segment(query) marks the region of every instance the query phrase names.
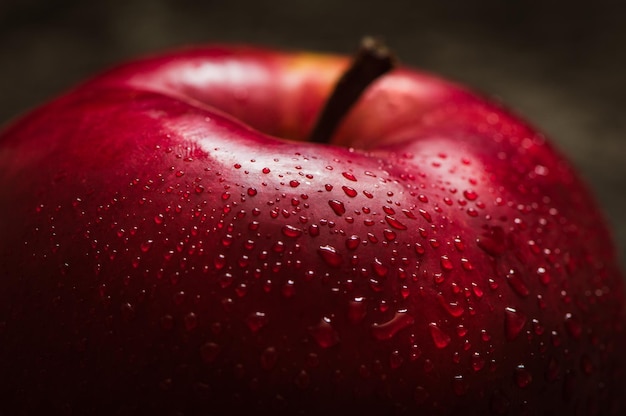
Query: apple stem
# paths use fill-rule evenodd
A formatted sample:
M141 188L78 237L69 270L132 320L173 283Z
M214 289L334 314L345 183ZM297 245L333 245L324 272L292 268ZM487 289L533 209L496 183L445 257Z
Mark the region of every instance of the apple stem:
M319 143L329 143L333 134L350 109L369 85L380 76L393 69L396 63L395 58L391 52L381 40L371 37L365 37L362 41L360 47L351 64L338 81L334 89L320 113L309 137L309 141Z

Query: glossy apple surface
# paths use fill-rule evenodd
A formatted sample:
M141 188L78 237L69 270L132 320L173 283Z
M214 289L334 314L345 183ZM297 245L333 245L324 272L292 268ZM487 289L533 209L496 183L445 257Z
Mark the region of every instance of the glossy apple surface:
M348 409L356 414L621 414L624 410L624 289L611 238L595 202L575 172L541 134L497 104L434 76L401 67L373 83L328 144L306 143L306 137L348 58L237 47L202 47L143 59L104 73L3 129L0 143L0 410L14 414L253 414L260 409L275 414L329 414Z

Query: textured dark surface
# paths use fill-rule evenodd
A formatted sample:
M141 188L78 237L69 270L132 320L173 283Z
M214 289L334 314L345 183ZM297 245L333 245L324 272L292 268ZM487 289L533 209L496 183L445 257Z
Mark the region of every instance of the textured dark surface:
M433 0L380 1L282 0L272 1L113 0L106 2L88 2L72 0L1 0L0 8L0 123L4 124L14 117L63 91L88 76L122 60L168 48L197 43L220 42L256 43L285 48L351 53L362 34L382 35L406 64L442 74L501 100L545 132L579 168L599 199L614 230L624 265L626 258L626 119L623 115L626 99L626 26L623 22L626 8L617 2L595 1L590 3L486 0L467 2L442 2Z

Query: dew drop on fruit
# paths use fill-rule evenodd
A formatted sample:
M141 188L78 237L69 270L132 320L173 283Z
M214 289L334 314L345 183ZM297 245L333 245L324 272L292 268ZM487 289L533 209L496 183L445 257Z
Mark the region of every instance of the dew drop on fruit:
M431 337L436 347L442 349L448 346L451 341L450 336L445 333L436 323L433 322L429 324L429 329Z
M184 316L184 324L185 328L187 331L191 331L195 329L197 327L198 323L198 319L196 314L192 312L191 312Z
M309 386L310 382L310 377L307 371L305 370L301 370L296 376L294 382L298 388L302 390L306 389Z
M288 237L292 238L296 238L302 235L302 230L299 228L289 225L284 225L282 228L282 234Z
M528 386L532 381L532 376L530 372L526 369L524 365L521 364L516 367L514 375L515 382L520 388L524 388Z
M140 248L141 252L146 253L150 250L153 244L153 240L147 240L143 242L142 242L140 246Z
M527 319L525 315L518 311L514 308L510 307L505 307L505 330L506 336L508 340L513 340L519 336L523 329L526 323Z
M328 203L332 210L339 216L343 215L346 211L346 209L344 205L341 201L335 200L329 200Z
M292 188L298 187L300 184L300 182L296 180L291 180L289 183Z
M246 318L245 322L250 331L254 333L258 331L265 326L268 322L268 318L265 313L257 311L252 313Z
M336 267L340 266L342 259L341 255L337 251L334 247L329 245L328 245L318 247L318 253L322 258L329 266Z
M386 222L392 227L397 230L406 230L407 228L406 226L395 218L389 215L388 214L385 218Z
M391 338L400 331L410 326L414 323L414 319L406 310L402 310L395 313L394 317L389 321L379 324L376 323L371 326L372 335L378 340L387 340Z
M465 258L461 258L461 265L463 269L467 271L471 271L474 270L473 264L467 259Z
M530 290L528 288L522 280L520 274L514 269L510 269L506 276L506 279L510 286L514 291L518 295L522 297L526 297L530 294Z
M310 224L308 231L309 235L314 237L319 235L320 234L320 230L318 225L316 224L312 224L311 226Z
M577 339L581 338L582 332L582 326L579 320L570 313L566 313L564 322L568 333L572 338Z
M319 346L323 348L327 348L335 345L339 343L340 339L338 334L332 326L329 318L322 318L318 324L309 328L309 332Z
M395 350L391 352L389 359L389 364L392 369L396 369L400 367L403 364L404 360L399 351Z
M464 196L467 200L472 201L476 200L478 196L476 192L473 190L465 190L463 193Z
M257 191L256 189L251 187L252 188L248 188L247 193L249 196L253 196L257 195Z
M354 174L350 172L342 172L343 177L351 181L355 181L356 182L357 180Z
M387 266L386 266L377 258L376 257L372 263L372 268L375 274L379 277L383 278L387 276L389 270Z
M155 224L160 225L164 222L164 215L160 213L154 217L154 220Z
M485 359L479 352L474 352L472 356L471 362L472 368L475 372L477 372L483 369L485 365L486 360Z
M444 255L440 257L440 264L442 269L448 271L453 269L453 265L451 261L447 255Z
M354 250L360 246L361 242L360 238L356 235L351 235L346 239L345 243L346 247L350 250Z
M366 308L365 299L362 297L357 297L348 302L348 318L351 323L355 324L361 322L365 318L366 312Z
M549 284L551 280L551 276L544 267L538 267L536 272L539 279L542 284L547 285Z
M588 376L592 374L594 369L593 367L593 363L591 359L588 354L583 354L581 357L580 362L580 366L581 370L584 374Z
M422 386L417 386L414 391L413 396L414 400L417 405L421 405L425 404L428 399L429 399L430 395L426 389Z
M432 223L432 217L430 214L430 213L423 209L419 209L418 211L423 218L430 223Z
M393 241L396 239L397 235L394 231L387 229L383 230L383 232L384 236L387 241Z
M267 167L265 167L262 169L262 173L267 174L268 174L272 171Z
M294 296L295 294L295 282L292 280L287 280L283 285L281 289L281 294L286 298L290 298Z
M347 186L342 186L342 188L344 192L347 196L352 198L356 197L358 193L357 192L355 189Z
M452 385L454 393L458 396L462 396L466 394L468 389L468 385L466 381L464 379L462 375L456 375L453 379Z
M261 366L264 370L271 370L276 365L278 358L278 354L275 347L266 347L261 354L260 360Z
M220 351L219 345L213 342L207 342L201 346L200 351L200 355L204 363L210 363L214 362L218 355Z
M560 367L557 361L554 357L551 357L548 363L547 367L545 371L545 377L546 381L552 382L555 381L559 378L560 368Z
M450 302L446 301L443 295L439 294L437 298L440 304L448 314L452 317L457 318L463 315L465 310L462 305L457 302Z

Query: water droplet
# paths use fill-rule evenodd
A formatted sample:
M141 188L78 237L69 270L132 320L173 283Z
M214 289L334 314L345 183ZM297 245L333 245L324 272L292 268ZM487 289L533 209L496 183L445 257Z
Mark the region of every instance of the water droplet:
M192 312L189 312L184 318L184 324L185 328L187 331L191 331L195 329L197 327L198 323L198 319L196 314Z
M386 222L392 227L398 230L406 230L407 228L406 226L399 221L393 217L389 215L388 214L385 218Z
M536 272L539 278L539 279L542 284L547 285L550 283L551 279L550 273L548 273L546 269L543 267L538 267Z
M153 244L153 240L148 240L142 243L141 242L140 248L141 252L146 253L150 250Z
M319 226L316 224L312 224L311 226L310 224L308 231L309 235L314 237L319 236L320 232Z
M581 337L583 330L582 326L579 320L570 313L566 313L564 322L568 333L575 339L579 339Z
M346 186L342 186L342 188L344 192L347 196L352 198L357 196L357 191L353 188Z
M469 271L475 270L474 269L473 264L467 259L465 258L461 258L461 265L464 270Z
M357 180L353 173L349 172L342 172L343 177L351 181L355 181L356 182Z
M523 364L521 364L516 367L514 377L516 383L520 388L524 388L528 386L532 381L532 377L531 373L527 370Z
M287 280L283 285L281 289L281 294L286 298L290 298L294 296L295 294L295 282L292 280Z
M329 266L337 267L341 265L342 260L341 256L334 247L329 245L328 245L318 247L318 253Z
M422 405L426 403L430 396L430 395L427 391L423 386L417 386L414 391L413 397L416 404L418 405Z
M506 336L509 341L513 340L519 336L523 329L527 321L527 317L523 314L515 309L511 307L505 307L505 328Z
M408 327L414 323L414 319L406 310L402 310L395 313L394 317L389 321L379 324L376 323L371 326L371 331L374 337L379 340L387 340L392 338L398 332Z
M386 266L377 258L375 258L373 263L372 264L372 268L377 276L383 278L387 276L389 270L387 266Z
M429 324L430 335L436 347L442 349L448 346L451 341L451 337L444 332L436 323L433 322Z
M426 210L420 209L418 211L422 217L428 221L430 223L432 223L432 218L430 214Z
M477 199L478 197L477 193L473 190L465 190L463 193L464 197L470 201L473 201Z
M329 200L328 203L332 210L339 216L343 215L346 211L346 209L344 205L341 201L335 200Z
M289 183L292 188L298 187L300 184L300 182L296 180L291 180Z
M453 265L451 261L447 255L443 255L442 257L441 255L440 262L441 268L448 271L453 269Z
M581 356L580 363L580 367L583 373L588 376L592 374L594 369L592 360L591 359L588 354L584 354Z
M249 329L254 333L258 331L268 323L268 318L265 313L261 312L253 312L246 318L245 322Z
M164 221L164 215L160 213L154 217L154 221L157 225L161 225Z
M447 302L442 294L437 294L437 298L440 304L446 311L450 316L457 318L463 315L465 310L462 305L457 302Z
M253 196L257 195L257 190L254 188L248 188L247 193L249 196Z
M271 170L269 168L265 167L262 169L262 173L267 174L271 172Z
M360 246L361 242L360 238L356 235L351 235L351 236L347 238L345 243L347 248L350 250L354 250Z
M284 225L281 230L283 235L287 237L294 238L300 237L302 234L302 230L299 228L289 225Z
M301 389L303 390L307 388L309 386L310 382L310 377L308 373L304 370L301 370L296 377L294 381L297 386Z
M453 384L453 389L454 393L458 396L462 396L466 394L468 389L468 385L466 381L464 380L462 375L456 375L455 377L454 375L452 386Z
M476 372L477 372L483 369L486 362L485 358L481 356L479 352L474 352L472 356L472 360L471 361L472 365L472 369Z
M507 281L511 287L519 296L523 297L527 297L530 293L530 291L523 281L519 273L514 269L510 269L506 276Z
M278 358L278 353L274 347L267 347L262 353L260 359L261 367L265 370L271 370L276 365Z
M399 351L395 350L393 351L392 351L389 358L389 362L390 366L392 369L396 369L400 367L403 364L404 360Z
M210 363L214 362L218 355L220 351L219 345L213 342L207 342L201 346L200 350L200 354L202 359L204 363Z
M323 348L327 348L335 345L339 343L339 338L338 334L331 325L331 322L329 318L323 317L317 325L309 328L309 332L315 340L319 346Z
M355 324L363 320L366 314L366 308L365 299L362 297L357 297L350 301L348 305L348 318L351 323Z

